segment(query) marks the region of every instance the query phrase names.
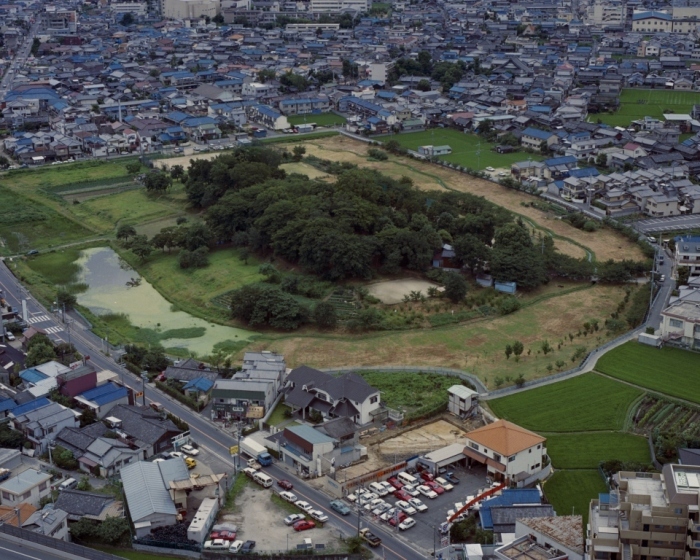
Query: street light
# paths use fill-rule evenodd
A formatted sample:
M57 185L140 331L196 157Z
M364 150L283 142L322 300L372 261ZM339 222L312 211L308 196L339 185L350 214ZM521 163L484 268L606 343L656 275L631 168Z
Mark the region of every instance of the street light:
M142 384L142 396L143 400L142 402L144 407L146 406L145 387L146 381L148 378L147 372L142 370L141 374Z

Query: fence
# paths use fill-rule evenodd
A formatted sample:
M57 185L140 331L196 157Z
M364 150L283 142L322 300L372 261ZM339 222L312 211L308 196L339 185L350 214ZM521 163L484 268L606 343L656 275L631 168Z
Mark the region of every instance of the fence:
M193 544L172 542L170 541L159 541L143 538L145 539L135 539L134 543L139 545L151 547L159 549L164 549L198 552L201 550L201 546Z
M472 384L477 392L481 394L487 394L488 390L482 382L476 376L465 371L447 368L437 367L394 366L352 366L354 367L333 368L321 370L328 373L335 374L339 374L358 371L374 371L390 373L395 372L428 373L432 373L459 378Z
M261 558L266 558L272 560L298 560L299 557L307 556L311 556L316 560L362 560L362 554L335 553L331 554L318 554L311 550L290 550L286 551L264 552L249 554L236 553L235 556L224 553L220 553L209 551L203 551L201 557L206 560L219 560L223 558L234 558L237 560L261 560Z
M0 531L6 535L25 541L32 542L48 548L60 551L90 560L123 560L118 557L101 551L96 550L73 543L57 539L44 535L12 526L13 525L1 524Z
M181 556L195 559L199 559L201 556L200 552L196 552L188 550L171 548L158 547L141 544L134 542L132 545L135 550L163 555L161 554L165 554Z

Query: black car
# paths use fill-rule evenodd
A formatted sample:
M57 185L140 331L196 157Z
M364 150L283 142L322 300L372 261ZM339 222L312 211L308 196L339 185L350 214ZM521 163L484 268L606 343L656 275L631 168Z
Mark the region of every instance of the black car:
M241 553L248 553L252 552L256 544L256 542L252 540L248 540L246 541L245 541L240 550Z
M39 253L39 251L35 249L27 252L27 256L31 256L38 255Z
M459 484L459 480L458 478L454 476L453 472L447 472L444 476L445 479L452 484L455 485Z

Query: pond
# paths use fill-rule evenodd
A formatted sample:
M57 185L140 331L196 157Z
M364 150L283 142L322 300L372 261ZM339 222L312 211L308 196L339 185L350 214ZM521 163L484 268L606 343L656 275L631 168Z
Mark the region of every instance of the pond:
M126 315L132 325L157 332L161 336L160 343L166 348L183 348L201 355L210 354L215 344L228 341L239 342L248 340L257 333L247 330L213 324L182 311L173 311L170 303L110 248L99 247L83 250L76 264L81 268L78 281L87 285L87 290L77 295L78 303L86 307L96 315L118 313ZM179 330L173 335L187 336L187 338L167 337L167 331ZM130 286L134 279L138 285Z

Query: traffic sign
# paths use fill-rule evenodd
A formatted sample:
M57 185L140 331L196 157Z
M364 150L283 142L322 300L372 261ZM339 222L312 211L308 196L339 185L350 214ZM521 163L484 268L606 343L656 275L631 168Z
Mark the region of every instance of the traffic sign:
M236 446L231 446L230 449L230 455L236 455L238 452L239 448L236 444Z

